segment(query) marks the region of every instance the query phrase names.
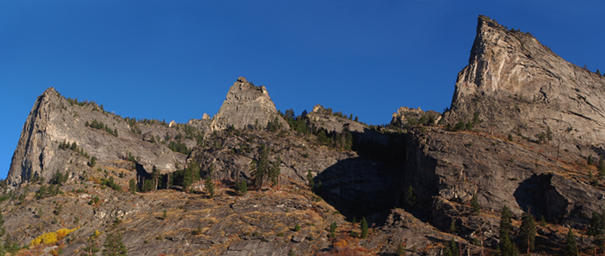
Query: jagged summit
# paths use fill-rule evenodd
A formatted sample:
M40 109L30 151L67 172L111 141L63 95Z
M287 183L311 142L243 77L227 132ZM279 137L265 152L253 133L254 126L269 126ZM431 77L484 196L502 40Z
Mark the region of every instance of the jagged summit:
M476 36L471 52L468 65L458 75L450 111L445 114L445 122L453 126L458 122L468 122L477 113L482 121L478 128L501 134L517 136L538 140L538 135L550 131L561 136L552 139L561 142L569 150L577 150L576 146L584 148L603 147L601 139L605 136L605 80L601 76L570 63L558 56L528 33L524 33L514 29L510 30L485 16L479 16Z
M281 123L283 127L288 127L288 125L279 114L274 104L271 99L265 86L256 86L243 77L239 77L236 82L232 85L227 94L226 98L218 112L213 118L211 126L212 131L223 130L231 126L237 129L252 127L265 128L267 123L276 119Z

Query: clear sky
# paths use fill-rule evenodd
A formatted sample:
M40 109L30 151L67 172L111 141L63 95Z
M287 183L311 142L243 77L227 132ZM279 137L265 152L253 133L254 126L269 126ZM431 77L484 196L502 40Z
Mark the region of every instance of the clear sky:
M4 121L0 127L0 177L5 177L24 122L36 98L49 86L54 86L63 96L96 101L108 110L124 116L182 122L217 112L230 85L241 75L258 85L266 85L278 109L294 108L297 114L318 104L359 116L360 120L372 124L388 123L392 114L400 105L441 111L450 104L457 73L467 64L479 14L487 15L504 25L530 32L559 55L578 65L605 71L605 5L600 1L469 1L421 0L263 1L199 1L55 0L51 1L3 0L0 4L0 110Z

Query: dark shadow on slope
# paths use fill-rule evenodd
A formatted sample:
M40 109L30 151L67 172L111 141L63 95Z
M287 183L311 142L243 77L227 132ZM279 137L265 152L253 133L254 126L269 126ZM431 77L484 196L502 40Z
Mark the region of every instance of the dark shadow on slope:
M534 175L520 183L518 187L513 194L517 202L522 209L526 211L530 211L536 218L540 218L543 216L549 222L557 223L564 217L568 203L563 196L559 194L551 184L552 174Z
M436 165L436 161L424 155L412 135L400 133L391 133L387 134L367 129L365 133L355 133L353 148L360 157L342 160L321 172L315 179L315 184L322 184L314 191L327 202L336 208L351 221L355 219L359 221L362 217L366 217L368 221L377 225L382 225L390 210L394 208L403 208L420 219L427 221L431 214L432 197L437 193L437 179L434 173ZM412 195L407 191L412 187Z

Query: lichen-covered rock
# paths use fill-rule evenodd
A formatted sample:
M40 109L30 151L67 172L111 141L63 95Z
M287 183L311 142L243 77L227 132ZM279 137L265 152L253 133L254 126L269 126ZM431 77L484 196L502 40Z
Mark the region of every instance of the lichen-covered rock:
M223 130L232 127L236 129L254 128L259 129L265 128L269 122L272 122L277 119L280 124L286 129L289 127L286 121L281 117L276 109L274 104L271 99L265 86L257 86L247 81L244 77L239 77L237 81L232 85L227 94L226 98L218 112L213 118L211 128L214 131Z

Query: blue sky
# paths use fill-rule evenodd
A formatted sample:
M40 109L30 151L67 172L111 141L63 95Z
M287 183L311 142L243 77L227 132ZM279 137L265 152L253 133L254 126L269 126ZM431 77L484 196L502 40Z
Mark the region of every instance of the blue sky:
M578 65L605 71L605 5L599 1L466 1L424 0L262 1L152 1L98 0L48 1L0 1L0 110L4 121L0 127L0 177L5 177L24 122L37 96L52 85L65 96L96 101L108 110L124 116L182 121L201 117L202 113L216 114L229 87L239 75L257 84L266 85L279 110L293 108L298 113L320 103L335 110L356 115L364 122L378 124L389 122L391 114L401 105L441 111L450 104L457 73L467 64L475 32L477 16L484 13L504 25L530 32L559 55Z

